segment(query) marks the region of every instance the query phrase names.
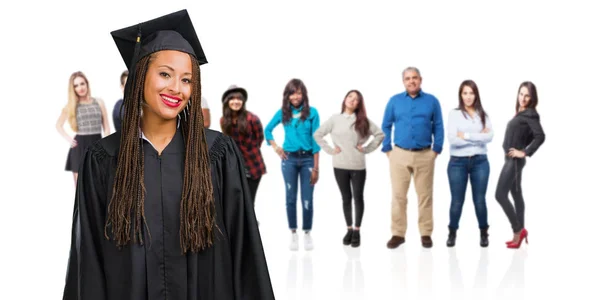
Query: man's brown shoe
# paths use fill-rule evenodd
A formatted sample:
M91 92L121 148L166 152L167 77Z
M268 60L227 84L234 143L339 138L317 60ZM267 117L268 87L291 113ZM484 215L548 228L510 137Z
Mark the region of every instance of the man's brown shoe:
M392 236L392 238L388 241L387 246L389 249L393 249L396 248L405 242L405 241L404 237L396 236Z
M432 240L430 236L422 236L421 238L422 246L426 248L430 248L434 245L433 244Z

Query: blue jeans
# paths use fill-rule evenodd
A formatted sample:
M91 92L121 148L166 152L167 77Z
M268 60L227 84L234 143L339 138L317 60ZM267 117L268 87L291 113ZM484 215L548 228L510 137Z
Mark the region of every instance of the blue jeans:
M486 193L488 184L490 169L489 163L486 155L475 155L470 157L465 157L451 156L447 170L451 193L450 218L449 229L454 230L458 229L466 192L467 184L470 178L475 210L480 229L484 229L488 228L487 218L486 197Z
M281 165L284 180L286 187L286 205L289 229L297 230L297 205L298 181L300 181L300 189L302 202L303 230L308 231L312 229L313 213L313 195L314 187L310 182L313 166L314 168L314 157L312 153L303 151L302 153L296 153L286 152L287 160L282 160Z

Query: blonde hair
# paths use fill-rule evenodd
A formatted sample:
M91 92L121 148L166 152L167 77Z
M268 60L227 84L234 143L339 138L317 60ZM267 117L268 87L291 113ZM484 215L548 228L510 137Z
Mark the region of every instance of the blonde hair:
M68 104L67 102L68 120L69 124L73 131L77 132L78 130L76 115L77 111L77 106L79 98L75 90L74 85L74 80L78 77L83 78L86 84L87 88L87 95L91 95L88 79L82 72L78 71L71 74L69 81L68 92Z

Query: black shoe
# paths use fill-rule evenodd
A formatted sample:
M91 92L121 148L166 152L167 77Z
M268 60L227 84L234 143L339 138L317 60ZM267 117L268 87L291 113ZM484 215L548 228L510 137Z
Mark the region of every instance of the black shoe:
M489 245L488 234L488 229L486 228L484 229L480 229L480 246L482 247L486 247Z
M447 242L447 246L449 247L453 247L455 246L456 238L456 230L450 229L448 236Z
M353 234L353 230L349 228L346 234L343 239L343 244L346 245L350 245L351 243L352 236Z
M360 234L359 230L354 230L352 234L351 242L351 246L354 247L359 247L360 245Z

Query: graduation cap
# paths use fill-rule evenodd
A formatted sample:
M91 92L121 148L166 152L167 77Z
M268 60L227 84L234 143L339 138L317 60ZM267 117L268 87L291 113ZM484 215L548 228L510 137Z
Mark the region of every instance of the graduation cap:
M131 26L110 32L124 61L130 71L141 58L152 53L163 50L175 50L180 51L194 55L201 65L207 63L207 61L188 13L185 9Z
M122 57L128 69L132 75L128 77L127 83L125 89L128 90L128 87L135 77L134 71L136 63L143 57L152 53L163 50L176 50L193 55L198 61L200 65L207 63L206 58L188 13L186 9L169 14L148 21L110 32Z

